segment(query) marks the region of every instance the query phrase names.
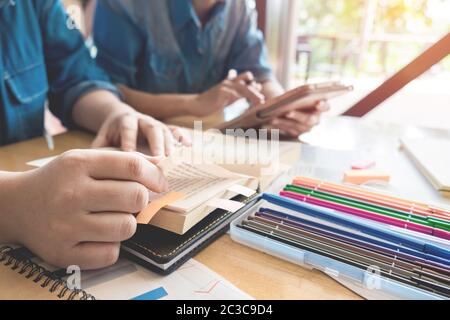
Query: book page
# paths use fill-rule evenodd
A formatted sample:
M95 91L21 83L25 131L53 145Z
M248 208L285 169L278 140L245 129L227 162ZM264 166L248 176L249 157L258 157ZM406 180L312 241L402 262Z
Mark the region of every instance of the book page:
M168 209L183 212L187 212L192 210L213 198L224 190L242 180L242 176L235 174L215 165L197 165L186 163L163 165L163 170L169 184L170 192L175 192L185 194L184 198L165 207Z

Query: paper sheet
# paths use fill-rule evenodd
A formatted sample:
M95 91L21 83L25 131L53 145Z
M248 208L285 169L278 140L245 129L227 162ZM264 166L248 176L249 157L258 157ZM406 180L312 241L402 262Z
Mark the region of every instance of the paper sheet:
M120 260L115 266L97 271L82 272L82 277L81 284L89 293L94 295L98 300L117 300L146 299L180 300L184 299L201 300L216 300L220 299L229 300L237 300L252 299L252 297L245 293L217 274L202 264L193 259L191 259L170 275L166 276L162 276L147 270L127 260Z
M31 161L25 164L32 167L34 167L39 168L44 166L51 162L52 161L58 157L56 156L52 156L54 157L49 157L35 160Z
M245 206L245 204L240 202L234 201L232 200L215 198L207 202L207 206L217 209L220 209L228 211L234 213L236 212Z

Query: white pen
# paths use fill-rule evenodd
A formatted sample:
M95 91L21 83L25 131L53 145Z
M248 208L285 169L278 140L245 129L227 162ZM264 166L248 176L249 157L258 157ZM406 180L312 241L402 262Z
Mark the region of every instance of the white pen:
M54 145L54 141L53 136L47 131L49 130L44 129L44 137L45 139L49 150L53 151L55 146Z

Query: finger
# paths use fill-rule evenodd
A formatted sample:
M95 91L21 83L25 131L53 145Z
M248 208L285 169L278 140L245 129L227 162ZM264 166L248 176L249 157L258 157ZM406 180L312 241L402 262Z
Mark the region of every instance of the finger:
M328 101L325 100L323 101L318 102L317 106L316 107L318 112L323 113L321 112L326 112L330 110L330 106L328 102Z
M107 136L107 128L106 126L102 126L96 137L93 142L91 146L93 148L100 148L109 146L109 142Z
M100 181L95 180L86 187L84 198L83 209L89 212L111 212L136 213L141 211L148 205L149 197L148 189L143 185L136 182L123 181L105 180Z
M88 169L88 173L92 178L102 180L120 180L136 182L142 184L148 189L155 192L162 192L167 190L168 185L160 169L141 156L136 153L129 153L114 151L86 150L83 154L87 164Z
M140 122L140 127L142 132L146 138L148 144L150 149L150 154L153 156L165 156L165 146L163 129L160 126L146 122Z
M190 146L192 145L192 141L189 135L181 129L177 127L171 126L168 128L170 129L175 140L180 143L186 146Z
M77 245L72 249L70 253L71 257L66 260L70 263L67 265L78 265L81 269L85 270L89 270L98 269L110 266L117 262L120 252L120 242L113 243L91 242L85 242Z
M289 119L300 124L311 127L316 125L319 123L320 119L319 115L318 115L314 113L310 114L311 113L305 113L297 111L292 111L287 114L286 114L284 118Z
M137 223L136 219L132 214L128 214L116 212L109 213L101 213L89 214L82 216L80 223L81 227L79 233L79 237L85 242L121 242L130 239L135 234L137 227Z
M294 137L298 137L299 135L304 133L310 131L312 127L307 125L301 124L295 121L290 120L281 118L277 118L271 122L271 125L287 133L289 136Z
M136 146L138 134L138 120L135 116L129 115L125 115L122 119L120 123L121 150L126 151L136 151Z
M139 152L136 151L135 153L141 156L152 163L152 164L157 165L167 157L159 157L149 156L143 153Z
M240 74L232 80L235 82L239 82L244 81L242 82L248 83L252 82L256 79L255 78L252 72L248 71Z
M263 87L261 83L257 83L255 82L253 83L252 83L251 87L255 88L258 92L261 92Z
M247 99L252 104L259 104L264 102L264 95L257 90L251 86L249 86L241 82L234 82L233 87L239 94Z
M175 146L175 140L173 136L171 131L167 128L163 130L164 139L165 149L165 154L167 157L171 155L173 153Z
M217 105L220 105L220 109L222 109L227 106L242 98L243 98L237 91L230 87L224 86L222 86L220 90L218 100L221 102Z

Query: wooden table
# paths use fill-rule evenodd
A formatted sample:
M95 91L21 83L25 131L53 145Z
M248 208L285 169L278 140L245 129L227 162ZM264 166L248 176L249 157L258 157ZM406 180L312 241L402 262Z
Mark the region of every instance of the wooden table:
M195 258L231 282L239 288L257 299L358 299L358 296L322 273L314 270L308 270L233 242L228 235L224 235L196 256ZM29 161L40 158L59 154L67 150L77 148L88 148L93 137L92 135L80 132L71 132L55 137L55 150L49 151L43 138L36 139L0 148L0 170L9 171L22 171L31 169L25 163Z
M387 170L393 174L391 183L386 190L404 196L414 197L424 201L450 204L450 200L440 196L416 169L413 164L399 148L399 137L437 137L450 139L450 131L424 129L410 126L406 127L341 117L340 118L324 119L323 123L301 139L307 143L302 149L302 161L285 175L286 180L298 174L306 174L332 181L340 181L343 170L347 169L353 161L362 155L376 160L378 166ZM327 276L315 270L308 270L233 242L228 235L224 235L195 257L199 261L227 279L239 288L258 299L361 299L358 295L347 289ZM29 170L25 163L31 160L59 154L72 148L88 148L93 136L82 132L72 132L55 137L55 150L49 151L44 139L37 139L0 148L0 170L19 171ZM280 186L274 186L274 191Z

